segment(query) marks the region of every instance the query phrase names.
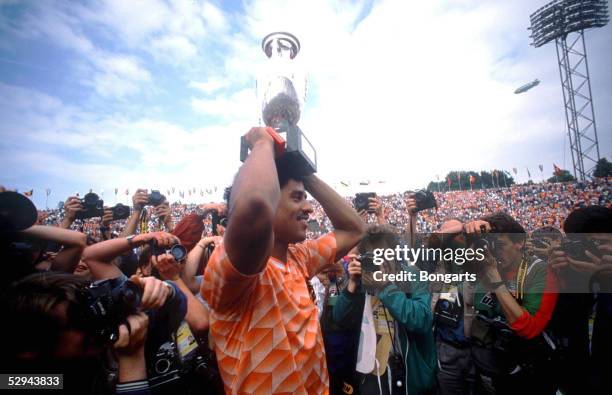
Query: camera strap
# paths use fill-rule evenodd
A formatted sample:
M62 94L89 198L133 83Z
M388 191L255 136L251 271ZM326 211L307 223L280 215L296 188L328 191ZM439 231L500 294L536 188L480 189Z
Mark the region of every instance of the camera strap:
M528 270L527 260L523 257L520 264L517 272L516 285L517 287L516 298L519 304L522 304L524 293L525 282Z
M389 335L391 339L391 343L393 351L394 354L397 355L401 357L402 365L404 365L404 361L402 355L400 347L401 343L400 345L396 345L396 333L394 329L392 332L391 323L395 324L393 323L395 322L390 322L390 320L387 314L387 310L381 302L382 307L382 311L385 317L384 317L389 331ZM395 330L395 325L393 325L393 326Z

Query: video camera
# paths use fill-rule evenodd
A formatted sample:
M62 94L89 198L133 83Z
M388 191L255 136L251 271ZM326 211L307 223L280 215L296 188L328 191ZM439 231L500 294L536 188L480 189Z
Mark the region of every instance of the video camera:
M374 213L374 210L369 208L370 203L369 199L377 196L375 192L369 192L365 193L357 193L353 201L354 206L356 211L359 212L366 209L368 213Z

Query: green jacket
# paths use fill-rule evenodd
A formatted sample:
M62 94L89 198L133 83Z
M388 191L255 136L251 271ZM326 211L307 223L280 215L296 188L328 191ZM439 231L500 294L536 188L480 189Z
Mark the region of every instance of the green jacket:
M433 315L431 309L431 297L426 283L417 281L403 283L401 288L406 288L405 292L399 289L396 284L390 284L380 292L377 296L403 330L400 329L399 334L402 354L407 368L406 372L407 394L418 394L434 388L437 360L433 330ZM345 289L339 296L333 308L332 317L333 321L339 325L348 328L352 327L360 330L365 301L365 293L360 289L352 294ZM418 280L418 270L413 266L404 268L405 272L416 272Z

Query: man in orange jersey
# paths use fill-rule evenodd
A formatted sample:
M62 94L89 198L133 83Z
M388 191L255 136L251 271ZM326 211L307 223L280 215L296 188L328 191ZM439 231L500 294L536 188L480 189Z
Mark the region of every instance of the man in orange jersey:
M236 176L228 201L228 223L223 243L215 249L207 265L201 291L211 309L211 324L210 329L225 390L229 393L250 393L325 394L329 392L328 376L321 330L317 317L317 309L309 294L307 280L344 255L359 242L366 227L355 211L329 186L313 175L299 177L289 174L290 169L285 166L276 167L274 141L266 128L252 128L246 136L252 151ZM315 240L304 241L312 208L307 199L306 190L319 201L334 226L335 231Z

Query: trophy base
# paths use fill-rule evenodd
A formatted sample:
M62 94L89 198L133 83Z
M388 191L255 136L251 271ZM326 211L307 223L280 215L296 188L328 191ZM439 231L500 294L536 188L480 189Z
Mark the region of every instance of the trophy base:
M299 151L293 151L289 152L285 152L282 156L276 158L276 163L277 169L286 169L282 171L289 173L298 177L301 177L316 173L316 165L313 165L310 160Z

